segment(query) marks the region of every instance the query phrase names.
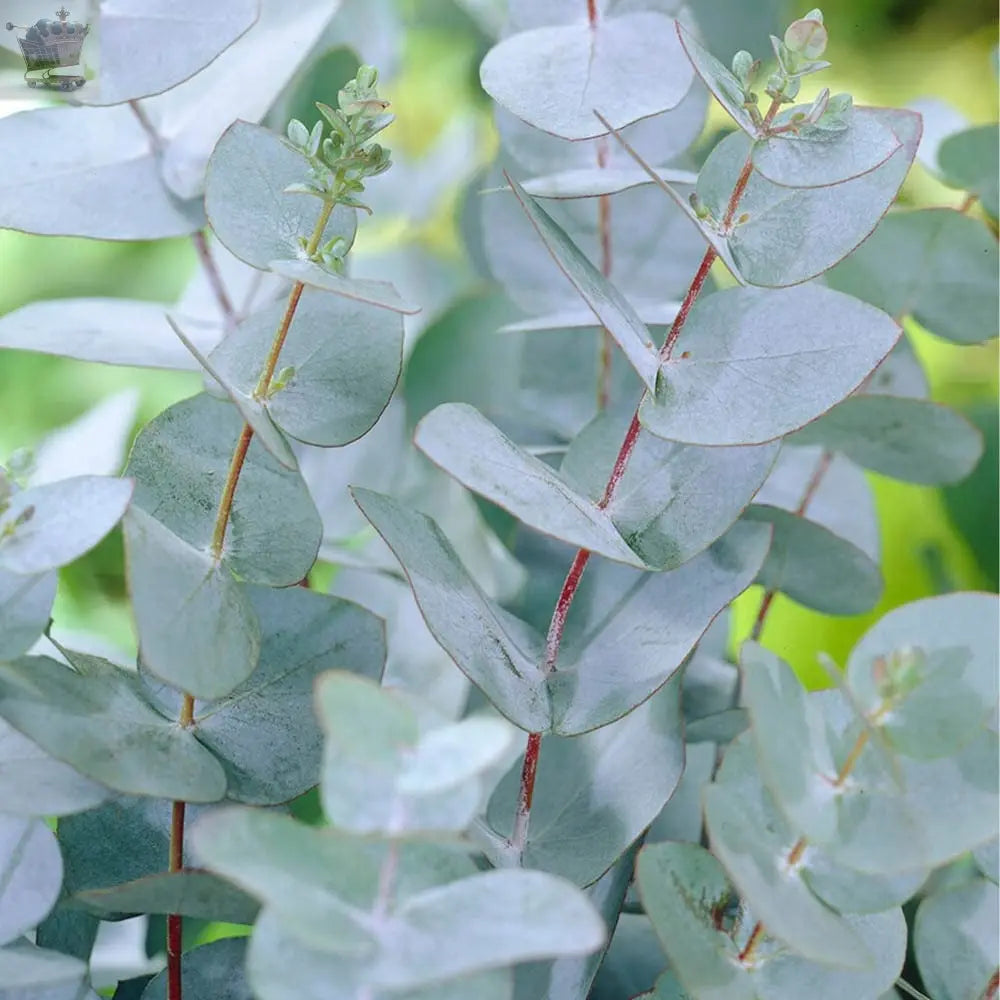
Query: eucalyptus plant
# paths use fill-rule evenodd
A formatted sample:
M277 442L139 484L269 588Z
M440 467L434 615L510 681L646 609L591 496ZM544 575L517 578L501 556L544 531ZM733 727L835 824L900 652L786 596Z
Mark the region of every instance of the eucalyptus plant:
M0 998L92 998L89 963L100 922L147 915L164 971L118 983L119 1000L427 1000L774 1000L909 995L984 1000L997 995L997 595L951 592L890 610L839 664L826 659L830 689L810 692L764 638L776 594L831 616L869 612L882 596L877 523L865 470L923 485L960 482L979 462L983 442L964 416L929 399L927 380L901 329L907 317L957 344L996 336L996 197L981 136L956 135L937 152L941 174L970 195L965 210L893 208L921 141L919 114L864 106L825 90L797 105L804 82L827 67L823 13L814 9L772 38L771 69L743 50L727 66L706 48L694 22L660 2L510 2L506 29L480 67L503 143L494 181L469 210L470 253L489 269L498 291L463 301L425 328L404 360L405 328L419 308L388 282L354 275L353 247L369 184L392 185L391 153L378 141L393 119L370 64L317 107L316 124L259 125L335 15L336 3L219 2L228 27L210 40L203 11L173 12L184 58L148 66L131 59L171 4L156 2L141 16L107 10L107 85L79 98L104 106L34 109L0 120L0 142L26 151L0 181L0 225L110 240L190 236L201 268L177 304L94 298L36 303L0 318L0 344L107 363L202 372L205 390L169 407L140 430L117 476L134 404L117 402L1 470L0 522ZM138 652L134 663L67 640L51 617L59 570L83 556L120 524ZM701 163L692 154L713 97L734 122ZM763 595L750 636L730 635L729 605L755 583ZM96 431L109 437L103 467L79 469L71 443ZM64 181L42 204L24 193L56 175ZM206 921L247 928L203 943Z

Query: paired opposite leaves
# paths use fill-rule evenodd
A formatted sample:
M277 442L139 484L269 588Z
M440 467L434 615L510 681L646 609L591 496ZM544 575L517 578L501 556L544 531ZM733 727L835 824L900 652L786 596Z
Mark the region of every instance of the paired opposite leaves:
M407 573L417 601L432 633L465 673L509 719L526 730L576 734L609 724L648 698L671 677L718 612L752 582L766 554L769 532L747 525L738 526L709 549L672 572L644 573L620 565L598 562L588 568L578 600L574 602L556 671L547 675L542 670L544 636L488 599L470 576L434 521L384 496L357 488L353 493L361 509L388 542Z

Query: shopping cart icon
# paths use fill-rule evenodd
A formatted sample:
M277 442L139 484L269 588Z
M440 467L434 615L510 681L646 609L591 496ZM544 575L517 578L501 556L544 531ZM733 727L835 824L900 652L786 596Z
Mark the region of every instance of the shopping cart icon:
M27 27L6 22L7 31L16 29L25 31L25 37L18 37L18 41L26 67L24 78L29 87L43 87L65 91L71 91L82 87L87 80L82 73L66 74L55 73L56 69L76 67L81 70L81 50L91 26L78 22L68 22L69 13L63 6L56 14L58 20L39 19L33 26Z

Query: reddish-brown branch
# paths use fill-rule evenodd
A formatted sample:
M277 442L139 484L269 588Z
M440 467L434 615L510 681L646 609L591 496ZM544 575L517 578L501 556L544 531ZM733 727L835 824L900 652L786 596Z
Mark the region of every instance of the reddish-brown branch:
M996 1000L1000 986L1000 969L994 972L983 993L982 1000Z
M223 283L221 275L212 255L204 231L198 230L192 237L201 265L218 304L223 315L227 330L231 330L235 326L236 318L235 310Z
M591 553L581 548L576 554L568 572L552 615L546 641L543 669L548 673L555 670L566 619ZM530 733L522 771L519 798L510 843L520 854L525 847L541 742L541 733ZM713 247L709 247L699 265L660 352L660 359L669 360L695 300L702 289L717 255ZM640 430L637 408L616 459L598 507L605 509L610 503L636 445ZM748 158L728 204L726 218L733 218L752 171L752 161ZM774 101L764 122L769 125L780 105Z
M588 18L589 24L592 29L596 26L598 19L597 0L587 0L588 14Z
M795 512L795 516L803 516L829 469L833 456L832 452L824 451L809 480ZM762 632L766 619L776 595L776 590L767 590L764 595L750 634L751 641L758 641Z

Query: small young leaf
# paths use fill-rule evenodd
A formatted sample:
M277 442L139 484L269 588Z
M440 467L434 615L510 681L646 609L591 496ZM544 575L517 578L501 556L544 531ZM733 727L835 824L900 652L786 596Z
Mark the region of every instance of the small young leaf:
M84 676L45 657L27 657L0 666L0 715L58 760L66 762L84 774L120 792L199 802L219 801L225 793L225 777L221 765L192 735L154 710L142 696L136 677L107 663L100 674Z
M479 71L483 89L498 103L534 127L567 139L586 139L606 132L591 112L596 107L618 128L678 105L690 87L693 73L679 46L673 20L655 11L637 11L615 16L604 16L593 26L583 23L549 26L512 34L488 51Z
M655 389L659 360L656 348L647 329L626 299L590 261L546 212L542 210L515 180L506 174L509 183L516 197L555 261L626 355L649 390Z
M49 912L58 898L63 876L62 860L55 837L42 820L26 819L0 814L0 945L13 941L35 928Z
M851 298L813 284L778 290L739 288L716 293L696 303L677 341L671 359L663 364L660 384L654 397L646 398L640 410L640 421L652 432L668 439L706 445L757 444L785 435L821 415L856 389L893 347L902 330L889 316Z
M897 318L909 314L932 333L958 344L978 343L997 337L998 292L995 278L999 259L996 241L980 223L951 209L931 209L891 212L863 244L828 273L827 281L831 286L872 303Z
M968 419L949 407L926 400L886 395L856 395L846 399L789 439L794 444L819 444L830 450L839 451L863 467L904 481L930 485L954 483L962 480L976 467L983 453L983 436Z
M131 509L124 524L128 580L144 666L162 680L180 690L204 699L221 698L245 681L257 667L260 649L260 628L253 609L228 567L193 547L140 508Z
M746 108L746 97L743 86L739 79L702 45L681 23L677 21L677 33L685 53L704 83L723 107L743 130L750 136L755 137L759 134L759 129Z
M123 516L132 496L133 484L127 480L103 476L78 476L57 482L29 488L16 493L0 517L0 569L19 574L38 574L69 564L90 550L110 532Z
M309 238L317 224L322 207L321 199L285 193L284 187L308 177L308 165L304 158L286 147L277 135L264 127L238 120L230 126L219 140L209 161L205 184L205 205L210 224L219 240L237 257L260 270L268 270L271 261L298 259L301 253L299 237ZM322 242L338 237L345 240L348 249L354 240L357 224L355 210L339 205L333 212L323 234Z

